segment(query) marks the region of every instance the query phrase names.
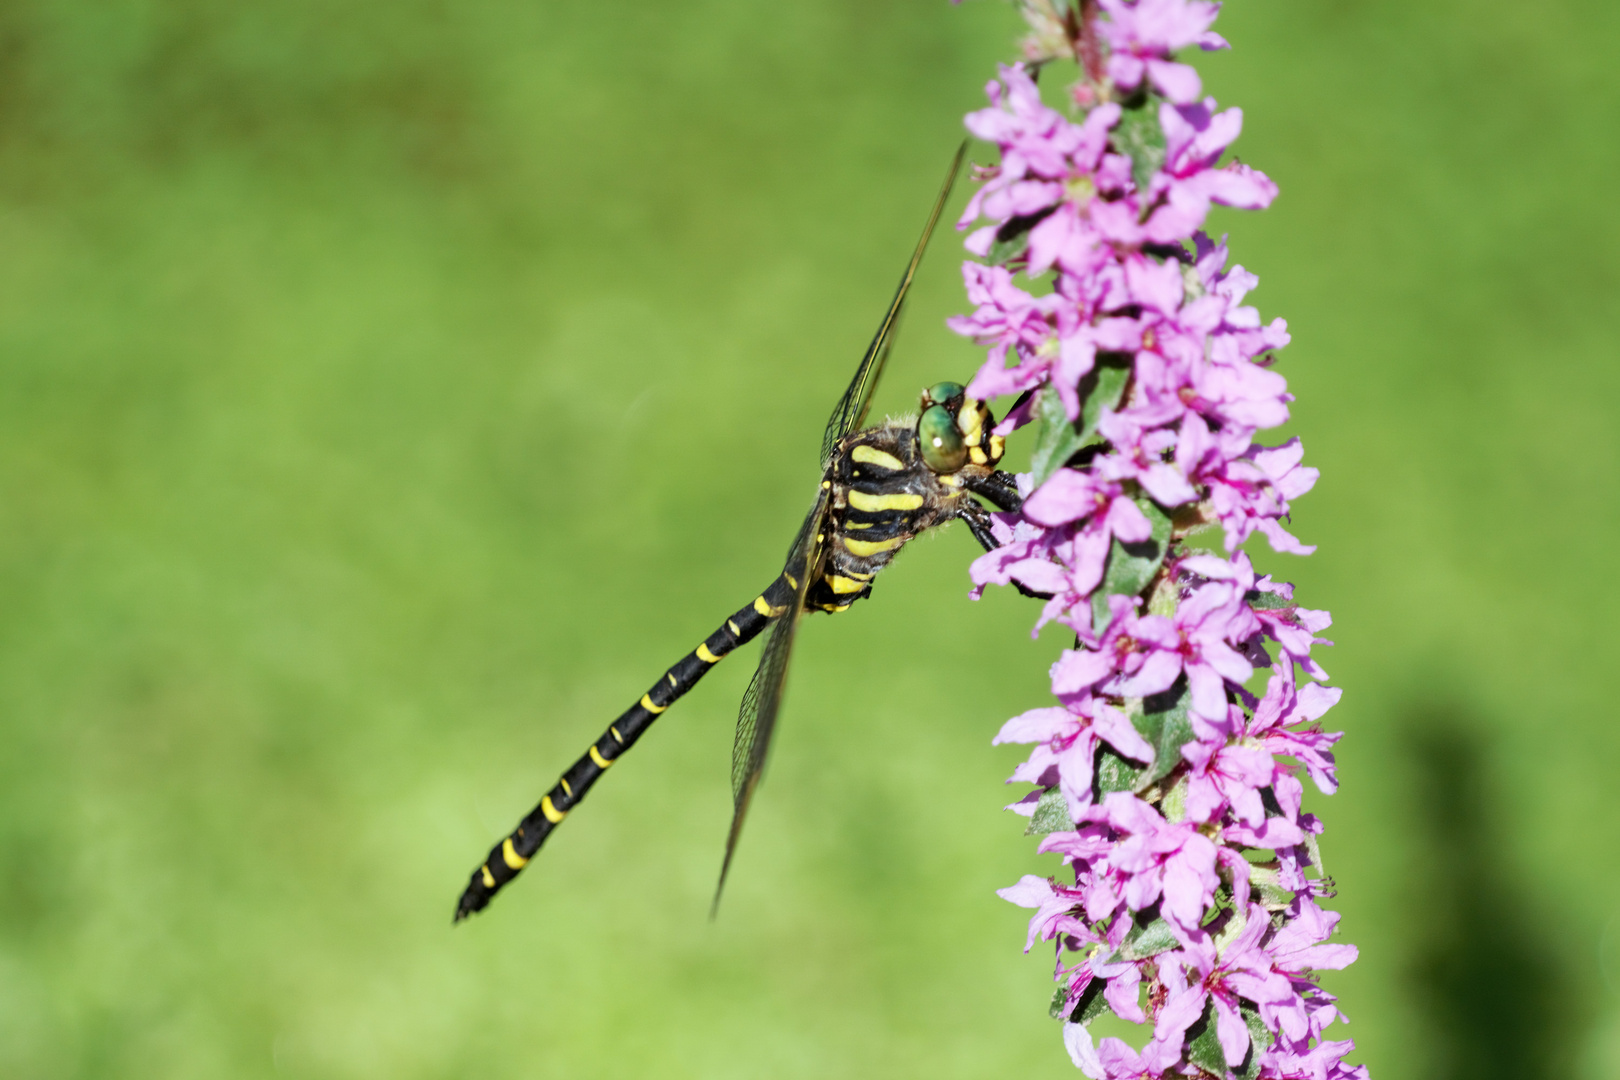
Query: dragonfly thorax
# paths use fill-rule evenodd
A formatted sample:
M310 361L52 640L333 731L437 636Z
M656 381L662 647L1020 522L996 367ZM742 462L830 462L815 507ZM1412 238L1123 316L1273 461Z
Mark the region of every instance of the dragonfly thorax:
M1001 438L989 434L990 413L980 402L962 399L959 386L954 400L935 402L925 393L923 418L894 420L847 437L836 448L824 482L829 488L828 534L825 541L826 558L820 580L812 583L805 606L834 613L870 594L871 582L905 544L923 531L954 519L962 502L971 498L964 484L968 479L987 477L995 471L990 449L993 440L995 460L1000 458ZM942 472L924 451L924 418L946 414L961 453L955 469ZM957 419L967 412L971 444Z

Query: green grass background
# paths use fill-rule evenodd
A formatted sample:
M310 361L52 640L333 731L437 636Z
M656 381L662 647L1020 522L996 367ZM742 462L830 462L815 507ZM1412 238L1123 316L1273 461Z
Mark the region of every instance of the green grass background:
M916 543L858 609L805 625L780 738L717 923L705 919L728 816L729 733L753 654L724 666L664 720L489 913L452 930L451 905L474 863L619 709L770 576L812 493L820 426L878 318L961 127L1018 27L1008 6L896 0L586 4L449 0L12 0L0 6L0 1074L9 1077L954 1077L1075 1075L1047 1016L1049 960L1020 954L1025 918L992 890L1053 864L1000 808L1017 750L988 746L1003 717L1040 702L1059 636L1028 639L1034 608L1013 594L968 602L964 530ZM1614 5L1233 0L1218 25L1237 49L1198 60L1213 93L1246 109L1239 154L1282 185L1273 210L1213 221L1263 283L1253 300L1296 335L1280 366L1298 397L1293 427L1324 476L1294 516L1314 558L1256 557L1334 613L1343 792L1314 802L1357 966L1329 977L1375 1078L1620 1076L1620 811L1616 807L1617 269L1620 102ZM948 235L928 261L878 409L905 411L922 384L971 373L977 354L941 327L964 304Z

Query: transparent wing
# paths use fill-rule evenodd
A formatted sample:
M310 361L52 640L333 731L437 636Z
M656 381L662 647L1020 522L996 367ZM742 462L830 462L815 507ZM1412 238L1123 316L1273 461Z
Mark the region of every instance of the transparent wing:
M821 454L821 466L825 470L839 441L864 424L872 395L885 367L906 296L927 245L948 198L969 144L965 140L957 151L923 231L889 308L847 389L832 413L824 432Z
M797 584L796 592L772 626L757 669L741 703L732 757L732 782L735 810L711 912L711 918L717 908L745 817L764 768L780 705L796 631L810 583L821 575L825 553L824 545L828 500L823 488L789 551L784 570Z

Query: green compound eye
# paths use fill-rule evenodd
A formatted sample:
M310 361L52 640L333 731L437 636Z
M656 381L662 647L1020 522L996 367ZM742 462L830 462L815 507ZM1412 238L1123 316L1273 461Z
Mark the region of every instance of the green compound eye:
M962 385L947 381L938 383L927 390L928 399L935 404L944 404L964 394L965 390Z
M966 463L968 451L961 433L952 414L944 406L934 405L923 411L918 423L917 434L920 449L927 466L937 474L954 473Z

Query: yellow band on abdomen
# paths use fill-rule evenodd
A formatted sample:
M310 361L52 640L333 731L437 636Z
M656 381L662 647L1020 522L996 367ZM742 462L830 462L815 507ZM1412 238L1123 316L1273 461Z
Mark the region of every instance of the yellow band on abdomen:
M666 710L668 705L659 705L653 702L649 694L644 694L640 700L640 704L645 710L656 715Z
M904 493L881 495L874 495L851 489L848 494L848 503L853 509L870 512L878 512L894 510L908 511L920 508L924 503L924 498L921 494Z
M903 536L881 541L862 541L845 536L842 541L846 549L853 555L860 557L868 557L895 549L903 544L907 538Z
M566 812L556 810L548 793L541 801L541 809L543 814L547 820L554 824L560 823L566 816Z
M598 750L594 744L589 749L588 754L592 761L600 768L605 770L613 764L613 759L606 759Z
M699 645L696 651L698 658L708 664L713 664L718 662L722 657L718 656L712 652L705 642Z
M512 840L509 836L502 844L502 856L504 861L509 868L515 870L521 869L529 860L516 853Z

